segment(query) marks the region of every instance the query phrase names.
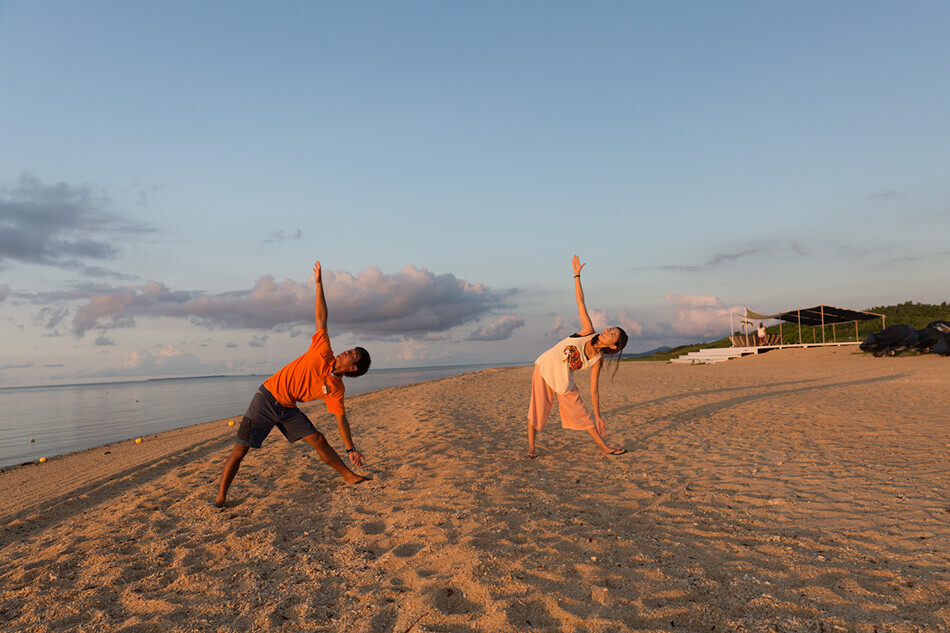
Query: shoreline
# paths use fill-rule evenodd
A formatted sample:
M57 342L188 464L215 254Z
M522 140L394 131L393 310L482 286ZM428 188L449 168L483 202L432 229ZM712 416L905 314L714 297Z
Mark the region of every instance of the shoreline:
M131 438L50 457L44 463L34 460L0 468L0 489L10 491L0 497L0 527L6 520L15 520L20 515L46 503L56 503L89 493L85 489L95 490L103 482L125 477L137 467L152 467L165 462L171 467L181 462L175 455L182 453L194 457L216 448L224 451L232 445L242 415L236 415L140 436L144 442L138 444ZM315 420L315 426L327 436L329 442L342 454L339 437L334 426L327 423L325 406L319 401L301 404L300 409ZM472 372L377 390L346 397L348 402L358 408L358 398L419 385L435 384L461 376L521 367L492 367ZM41 474L55 482L56 489L64 491L56 500L36 495L33 485L37 476ZM275 430L268 436L267 443L277 440L285 441L279 431ZM35 470L31 468L50 468L54 472ZM229 426L228 422L234 420L235 426ZM22 495L18 491L32 491ZM317 420L325 423L318 426ZM16 476L12 473L23 470Z
M272 374L266 373L264 374L216 374L204 375L147 377L130 379L108 378L98 381L70 383L41 384L0 386L0 391L9 390L34 390L79 387L89 387L132 384L147 383L179 380L183 381L209 379L226 379L267 378ZM474 371L478 371L482 368L498 368L522 366L531 362L524 363L504 363L500 364L488 363L468 363L445 365L433 365L402 367L373 368L373 372L389 372L412 371L443 370L472 367Z
M682 630L926 632L950 628L950 415L945 408L950 379L943 358L877 358L840 350L787 350L710 365L621 363L615 380L601 381L601 403L612 441L631 451L622 457L601 457L585 434L561 429L556 412L538 438L539 460L523 459L531 367L496 368L347 398L356 442L367 459L368 484L349 488L308 449L274 434L245 460L223 511L210 506L235 428L219 420L50 460L0 472L0 621L17 630L189 630L448 631L669 631ZM577 379L583 399L589 403L585 371ZM337 448L337 430L317 424Z
M4 398L8 420L33 415L33 407L38 397L47 403L35 430L19 426L0 425L4 435L0 442L0 471L36 463L41 459L52 460L71 453L105 446L209 421L232 418L239 422L253 392L267 376L250 375L246 376L212 376L151 380L134 380L116 383L17 388ZM497 367L493 364L470 364L403 369L379 370L347 383L347 398L403 384L408 384Z

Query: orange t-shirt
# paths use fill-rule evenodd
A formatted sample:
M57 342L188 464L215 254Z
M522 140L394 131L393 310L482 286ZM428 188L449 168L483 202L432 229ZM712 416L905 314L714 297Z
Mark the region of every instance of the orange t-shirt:
M326 328L316 332L312 339L311 345L307 352L287 365L265 381L264 385L281 405L294 408L298 402L308 402L323 398L330 413L341 415L345 413L344 402L344 387L342 379L331 373L334 358Z

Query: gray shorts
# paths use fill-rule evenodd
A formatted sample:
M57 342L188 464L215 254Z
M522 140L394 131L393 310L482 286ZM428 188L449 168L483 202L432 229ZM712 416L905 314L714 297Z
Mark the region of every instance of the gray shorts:
M317 433L317 431L307 416L296 407L285 407L275 400L272 394L262 385L255 394L238 429L236 443L245 446L253 448L260 448L265 438L275 426L282 432L286 439L292 443L304 437Z

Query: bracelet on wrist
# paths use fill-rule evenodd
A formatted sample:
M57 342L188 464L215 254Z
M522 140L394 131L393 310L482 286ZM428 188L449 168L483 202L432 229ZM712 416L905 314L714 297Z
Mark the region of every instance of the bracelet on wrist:
M580 276L579 274L575 274L574 277L575 278L579 278Z
M346 449L346 451L347 453L351 453L356 451L355 446L354 448L350 448Z

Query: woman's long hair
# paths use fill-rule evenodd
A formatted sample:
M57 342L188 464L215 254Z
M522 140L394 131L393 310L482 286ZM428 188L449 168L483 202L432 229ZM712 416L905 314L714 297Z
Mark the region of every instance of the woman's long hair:
M613 370L611 374L611 378L612 380L619 368L619 364L621 359L623 350L628 341L628 336L622 328L616 327L619 332L617 343L615 343L617 350L608 354L602 350L604 354L612 357L615 353L617 355L614 364ZM592 344L596 345L599 341L599 333L592 340Z

